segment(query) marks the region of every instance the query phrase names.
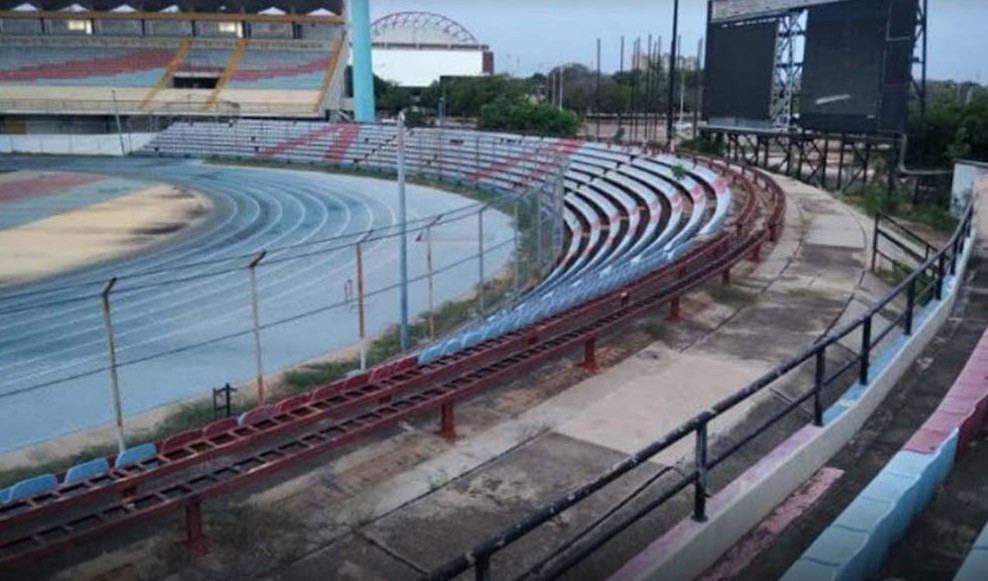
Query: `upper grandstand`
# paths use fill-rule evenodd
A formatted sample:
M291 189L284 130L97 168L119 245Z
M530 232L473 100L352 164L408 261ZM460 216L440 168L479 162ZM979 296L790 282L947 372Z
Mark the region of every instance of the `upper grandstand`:
M342 77L347 59L346 24L341 0L287 2L278 0L219 2L161 0L93 1L0 0L0 108L8 116L46 114L107 115L117 111L125 115L160 113L200 115L227 114L258 116L323 117L328 110L339 110L342 98Z

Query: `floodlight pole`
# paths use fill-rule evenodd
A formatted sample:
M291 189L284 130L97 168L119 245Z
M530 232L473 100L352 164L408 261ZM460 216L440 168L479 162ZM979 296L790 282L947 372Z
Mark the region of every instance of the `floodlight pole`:
M397 121L397 140L398 144L397 161L397 172L399 199L400 245L400 352L407 352L409 339L408 322L408 289L406 201L405 166L405 112L400 110Z
M673 132L673 101L675 97L675 86L677 63L677 45L678 31L679 9L679 0L674 0L673 23L670 58L667 107L667 139L666 141L667 147L671 149L674 137Z

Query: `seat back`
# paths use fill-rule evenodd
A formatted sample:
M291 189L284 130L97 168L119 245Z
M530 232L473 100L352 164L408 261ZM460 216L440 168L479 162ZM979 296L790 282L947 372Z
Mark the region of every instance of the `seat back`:
M68 469L63 480L63 484L73 484L93 477L104 473L110 470L110 466L105 458L98 458L74 466Z
M114 468L120 468L138 463L149 458L154 457L157 453L156 446L152 443L146 443L126 449L119 454L114 463Z
M57 487L58 483L57 479L54 474L44 474L21 481L11 486L8 502L12 502L37 495Z

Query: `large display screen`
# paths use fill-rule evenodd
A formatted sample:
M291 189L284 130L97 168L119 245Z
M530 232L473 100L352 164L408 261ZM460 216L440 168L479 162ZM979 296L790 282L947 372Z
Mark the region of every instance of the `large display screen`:
M775 47L779 21L773 20L742 25L712 24L708 26L706 50L704 105L704 115L709 121L724 118L740 120L764 120L769 119L775 63Z

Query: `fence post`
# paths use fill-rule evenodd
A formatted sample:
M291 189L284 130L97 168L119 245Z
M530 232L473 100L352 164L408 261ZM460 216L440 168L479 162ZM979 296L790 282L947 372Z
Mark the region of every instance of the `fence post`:
M431 231L432 223L426 229L425 233L427 250L426 256L427 276L427 294L428 326L430 341L435 339L434 295L433 265L432 242Z
M260 326L259 313L259 303L256 276L256 268L266 255L266 251L262 251L253 258L249 264L249 272L250 294L253 329L255 360L256 377L257 399L257 407L264 404L263 366L262 359Z
M116 356L114 335L112 327L110 297L113 288L117 282L117 278L113 277L105 284L101 294L102 308L109 360L109 369L114 411L116 437L118 446L118 451L122 452L126 447L123 430L122 409Z
M480 314L483 315L485 311L484 296L484 279L485 275L484 268L484 238L483 215L486 206L483 206L478 213L478 274L479 278L478 283L478 302Z
M360 370L365 371L367 367L366 332L365 321L365 302L362 251L362 241L358 241L355 246L356 258L357 282L358 327ZM430 280L430 290L431 288L431 278Z
M817 351L815 358L814 398L814 426L823 427L823 409L821 396L824 385L826 373L826 360L825 358L826 344Z
M859 380L862 385L867 385L869 380L870 351L871 347L872 315L864 319L862 331L861 363L860 367Z
M704 417L701 423L696 430L695 464L696 478L694 485L694 505L693 520L700 522L707 521L706 514L707 464L707 429L709 418Z
M913 332L914 315L916 292L916 279L915 277L910 280L907 289L907 298L906 315L904 323L904 334L907 336L911 336Z
M514 229L513 240L515 259L514 257L513 280L513 291L514 299L517 300L519 290L520 274L521 251L520 246L520 236L519 232L520 228L519 213L519 198L517 196L513 203L514 223Z

